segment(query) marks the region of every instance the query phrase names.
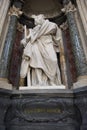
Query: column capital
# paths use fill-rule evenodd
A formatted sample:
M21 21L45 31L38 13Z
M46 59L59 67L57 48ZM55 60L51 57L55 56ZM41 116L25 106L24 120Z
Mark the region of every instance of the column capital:
M13 5L10 9L9 14L9 15L13 16L11 15L14 15L18 17L21 15L22 15L23 12L19 9L21 8L18 8Z
M74 7L74 3L73 5L72 2L68 0L65 0L64 7L62 10L62 12L68 13L69 12L75 12L76 10L75 5ZM66 1L67 1L67 2L66 3Z
M64 31L67 30L68 26L67 20L66 22L65 22L60 25L60 29Z
M18 31L23 32L24 28L23 25L18 22L17 29Z

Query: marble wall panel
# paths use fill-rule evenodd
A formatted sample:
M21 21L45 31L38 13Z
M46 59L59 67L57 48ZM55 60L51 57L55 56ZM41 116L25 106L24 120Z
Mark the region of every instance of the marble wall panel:
M2 53L2 52L5 40L6 35L7 33L9 22L9 16L7 14L10 2L9 0L0 0L0 58Z
M77 0L77 10L79 10L75 12L75 17L77 25L81 40L85 54L87 60L87 42L86 44L87 38L87 12L86 14L87 10L87 0L82 0L84 1L80 0Z

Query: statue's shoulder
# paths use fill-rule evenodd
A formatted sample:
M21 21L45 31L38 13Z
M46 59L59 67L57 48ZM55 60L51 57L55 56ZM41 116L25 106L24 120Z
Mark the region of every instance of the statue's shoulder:
M56 23L52 22L47 19L46 21L45 19L45 24L54 25L56 25Z

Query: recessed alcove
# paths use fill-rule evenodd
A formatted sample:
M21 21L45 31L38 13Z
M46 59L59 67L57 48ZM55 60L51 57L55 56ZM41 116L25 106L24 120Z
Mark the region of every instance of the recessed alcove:
M33 0L25 0L25 4L24 5L23 10L26 15L30 17L32 14L38 15L39 14L44 14L47 18L51 17L50 18L58 16L61 12L62 4L59 4L61 3L57 0L35 0L37 1Z
M61 25L64 21L65 23L66 17L64 13L62 13L61 8L62 10L63 6L59 0L36 0L38 1L32 0L25 0L25 2L23 8L23 14L21 18L20 17L20 21L23 25L27 25L28 28L33 28L34 26L34 19L31 18L32 15L44 14L46 18L47 18L51 21L56 23L57 25ZM24 86L27 86L27 83L25 78L25 82ZM61 54L57 54L59 58L58 59L60 63L60 57L59 55ZM60 65L60 71L62 67L60 64L59 67ZM63 82L63 79L62 82L63 83L64 83L64 85L66 85L64 82L66 81ZM63 75L61 72L61 78L62 78L62 74Z
M34 14L36 15L40 14L44 14L46 18L50 20L50 21L55 23L59 26L58 27L64 23L65 21L66 23L66 14L61 11L62 8L64 8L63 5L62 0L30 0L24 0L24 3L22 11L23 11L22 17L21 15L19 21L22 25L27 25L27 28L32 28L36 25L34 25L34 20L31 16ZM62 84L66 86L66 88L71 88L73 84L76 80L75 68L72 51L71 46L71 41L69 31L68 27L66 31L61 30L62 41L61 50L57 55L58 55L58 58L60 70L61 74ZM20 66L19 64L21 64L21 59L19 58L20 59L20 63L18 63L18 65L15 63L14 64L14 59L11 64L9 80L10 82L13 86L18 86L15 88L20 88L18 87L23 85L19 85L20 77L18 72L19 72ZM23 37L23 32L18 31L17 34L16 38L17 42L14 44L17 45L17 51L19 47L20 46L16 44L19 43L20 45L20 42ZM15 73L16 73L15 80L14 77L12 76L13 74L13 69L16 65L17 67ZM13 57L17 60L15 57L16 51L15 53L15 48L14 46L13 53ZM21 56L17 55L18 57L22 57L22 50L21 52ZM26 86L26 80L25 78L25 82L23 86ZM63 58L62 59L62 55L63 53ZM20 35L20 39L19 37L18 35ZM64 57L64 61L63 59ZM18 70L17 72L17 68ZM63 49L63 52L62 51ZM18 68L19 67L19 70Z

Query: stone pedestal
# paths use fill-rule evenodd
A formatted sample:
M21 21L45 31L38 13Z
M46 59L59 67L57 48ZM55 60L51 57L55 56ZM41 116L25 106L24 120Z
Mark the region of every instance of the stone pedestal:
M87 86L85 87L84 87L72 90L48 89L42 90L38 89L22 90L18 91L16 90L12 90L0 89L0 130L61 130L87 130Z
M61 130L80 130L80 122L81 124L80 114L77 107L74 104L73 98L74 96L72 91L68 90L50 89L43 90L37 89L39 90L33 89L29 89L31 90L19 91L14 90L11 97L12 101L12 105L8 108L5 120L6 128L6 130Z
M5 92L5 90L0 88L0 130L6 130L5 122L5 118L7 110L10 105L11 101L10 100L11 92L6 90ZM1 84L0 83L0 85L1 85ZM6 87L6 86L5 85L5 87Z

